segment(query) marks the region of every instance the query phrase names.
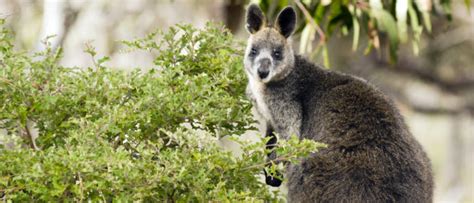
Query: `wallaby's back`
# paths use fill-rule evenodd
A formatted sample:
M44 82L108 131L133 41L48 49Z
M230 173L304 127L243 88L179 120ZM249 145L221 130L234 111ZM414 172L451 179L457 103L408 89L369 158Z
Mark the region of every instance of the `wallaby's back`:
M433 184L429 160L419 144L409 132L401 116L389 99L371 85L361 79L322 69L296 55L294 71L287 79L292 80L298 80L300 87L298 96L301 100L303 116L301 134L303 138L312 139L329 144L327 148L302 161L300 165L290 166L287 174L288 180L288 193L290 202L432 202Z

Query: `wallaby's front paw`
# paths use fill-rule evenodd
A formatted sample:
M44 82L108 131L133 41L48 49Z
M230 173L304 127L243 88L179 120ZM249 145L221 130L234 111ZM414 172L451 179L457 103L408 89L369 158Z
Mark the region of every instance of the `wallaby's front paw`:
M283 180L283 176L280 172L276 171L275 173L277 174L269 174L266 169L264 169L265 179L266 184L271 186L274 187L278 187L282 184Z

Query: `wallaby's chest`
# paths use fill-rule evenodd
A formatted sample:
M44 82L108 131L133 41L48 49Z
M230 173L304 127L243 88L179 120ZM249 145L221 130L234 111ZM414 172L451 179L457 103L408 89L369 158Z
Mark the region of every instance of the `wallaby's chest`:
M292 115L295 114L299 114L299 112L294 110L299 105L294 99L290 90L288 90L284 87L268 87L261 84L250 82L248 88L248 90L251 95L254 106L262 118L263 119L271 124L276 128L288 128L292 123L284 122L290 118L299 117L299 115Z
M273 117L269 106L269 102L267 100L269 96L269 95L266 94L266 88L261 84L254 82L250 81L247 88L248 88L248 92L253 102L253 104L257 111L260 115L259 116L263 119L267 121L271 121Z

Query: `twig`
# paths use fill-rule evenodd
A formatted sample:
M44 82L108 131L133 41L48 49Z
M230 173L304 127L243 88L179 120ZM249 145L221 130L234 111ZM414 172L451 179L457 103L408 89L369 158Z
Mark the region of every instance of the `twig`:
M431 42L430 43L430 47L426 49L428 53L433 52L442 52L454 46L465 43L469 43L469 41L473 41L472 37L474 34L474 30L471 28L465 28L461 27L454 30L449 31L438 36Z
M287 155L289 156L281 156L275 159L265 162L261 164L259 164L248 166L244 168L242 168L243 171L256 168L262 168L268 165L269 164L282 161L288 161L289 159L292 155Z
M80 201L81 203L84 199L84 196L83 189L84 191L83 187L83 183L82 178L80 172L77 172L78 179L79 183L80 193Z
M31 133L29 128L28 126L28 122L31 122L29 121L26 122L24 127L29 140L30 140L30 144L31 148L34 148L32 149L39 151L37 150L41 150L37 147L35 140L35 139Z
M0 77L0 81L3 81L1 82L12 84L12 81L6 78L2 77Z
M302 11L305 16L306 20L310 22L308 23L315 29L319 36L319 43L321 44L326 42L326 36L322 29L320 28L312 17L309 12L304 6L301 2L300 0L296 0L294 1L301 11Z
M438 75L432 73L433 69L425 69L423 68L425 64L418 64L406 59L400 59L395 66L395 68L391 68L391 67L384 63L379 63L377 67L383 69L383 68L392 70L400 73L409 74L414 76L425 82L433 84L445 91L452 93L457 93L471 89L474 87L474 80L466 79L459 80L455 81L455 80L452 81L445 79ZM431 63L428 63L428 68Z

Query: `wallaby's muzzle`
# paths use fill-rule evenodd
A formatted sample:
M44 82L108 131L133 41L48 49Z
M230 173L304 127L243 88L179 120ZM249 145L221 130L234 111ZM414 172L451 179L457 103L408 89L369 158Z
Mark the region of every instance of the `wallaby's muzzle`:
M267 58L264 58L259 61L259 66L257 70L257 72L260 78L263 79L264 79L269 75L271 63L271 60Z

